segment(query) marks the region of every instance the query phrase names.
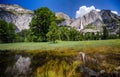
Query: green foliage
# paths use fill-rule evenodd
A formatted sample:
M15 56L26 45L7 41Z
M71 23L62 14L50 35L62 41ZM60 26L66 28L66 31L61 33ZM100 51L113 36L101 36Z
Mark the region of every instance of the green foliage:
M103 26L103 34L102 39L108 39L109 35L108 31L106 27L107 26Z
M55 21L55 14L46 7L41 7L43 8L38 8L38 9L34 11L35 16L33 18L30 24L30 28L33 36L34 34L35 38L33 38L33 41L37 41L35 42L40 41L47 41L46 33L47 34L48 33L50 24L51 24L51 22Z
M95 29L95 26L94 26L90 24L89 23L86 27L85 25L85 29Z
M9 42L15 42L16 32L15 33L16 27L13 23L8 23L8 27L9 31L8 29L8 35L9 37L8 38Z
M118 23L119 24L118 27L119 28L118 32L118 36L120 39L120 19Z
M99 32L96 33L92 32L88 32L84 34L84 40L99 40L103 37L100 35L103 35Z
M101 34L102 33L98 32L96 34L96 40L100 40L101 38Z
M118 38L120 38L120 26L118 31L117 35L118 33Z
M63 41L69 41L69 31L68 27L62 26L64 27L59 27L60 32L61 34L60 35L60 39Z
M3 43L14 42L15 38L15 30L16 28L14 24L10 23L8 23L4 20L0 20L0 42Z
M84 36L85 40L90 40L90 32L86 32L88 33L84 33L86 34Z
M119 35L115 34L110 34L108 38L109 39L119 39Z
M85 37L84 35L85 40L95 40L96 39L95 34L94 32L89 32L85 33Z
M60 33L60 32L57 28L57 23L56 22L52 22L50 26L49 27L49 31L46 35L48 38L48 40L53 42L54 44L57 39L59 39Z
M63 27L59 27L60 32L61 32L60 36L61 40L66 41L76 41L83 40L83 34L76 30L76 29L64 26Z
M70 28L69 37L70 41L79 41L81 36L80 32L73 28Z
M30 31L30 30L25 29L20 32L16 33L16 42L21 42L30 41L28 39L32 37L29 37Z
M8 29L8 25L6 21L4 20L0 20L0 42L7 42L8 37L7 39L8 34L8 30L6 29Z
M56 21L58 24L66 20L60 16L57 16L56 19Z

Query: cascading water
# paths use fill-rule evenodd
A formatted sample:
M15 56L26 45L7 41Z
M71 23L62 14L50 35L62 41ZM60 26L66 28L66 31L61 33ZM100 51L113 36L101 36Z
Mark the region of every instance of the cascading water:
M80 30L82 30L84 27L83 28L82 17L81 20Z

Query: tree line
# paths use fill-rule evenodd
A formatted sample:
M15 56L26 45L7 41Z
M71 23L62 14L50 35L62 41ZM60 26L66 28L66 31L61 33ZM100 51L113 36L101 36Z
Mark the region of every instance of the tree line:
M109 33L106 27L107 26L103 26L103 31L102 33L98 32L97 33L91 32L83 33L78 31L74 28L72 28L68 26L58 26L59 23L63 21L64 21L64 19L59 17L58 19L53 12L49 9L46 7L41 7L43 8L39 8L34 11L34 18L33 16L32 20L29 25L30 27L30 29L26 29L21 31L22 32L16 32L16 26L14 24L10 23L8 23L4 20L0 20L0 43L4 43L17 42L45 42L50 41L54 43L56 42L56 40L68 41L72 41L89 40L94 40L107 39L111 39L120 38L120 31L118 32L118 36L116 35L109 35Z

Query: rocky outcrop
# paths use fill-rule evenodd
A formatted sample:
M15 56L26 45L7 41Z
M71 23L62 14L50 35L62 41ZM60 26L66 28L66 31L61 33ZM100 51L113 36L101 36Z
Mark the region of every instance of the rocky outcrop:
M109 10L101 10L100 13L101 16L104 24L107 28L111 34L116 34L117 30L118 32L118 26L119 28L118 24L119 26L118 22L120 21L120 17L117 15L113 13Z
M17 26L17 31L20 31L24 29L29 29L29 23L30 23L33 16L33 12L29 10L27 10L17 5L10 5L0 4L0 19L6 20L7 22L11 22Z
M70 26L71 22L72 24L73 19L72 19L67 15L61 12L57 12L56 14L55 12L56 17L63 18L64 22L63 20L60 24L59 22L59 26L66 26L64 25Z

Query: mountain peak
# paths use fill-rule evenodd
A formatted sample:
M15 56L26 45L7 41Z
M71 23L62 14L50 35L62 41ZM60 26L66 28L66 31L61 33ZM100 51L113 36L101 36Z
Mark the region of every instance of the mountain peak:
M29 27L29 21L30 23L33 16L33 12L29 10L25 9L18 5L14 4L0 4L0 19L6 20L8 23L11 22L17 26L17 31L20 31L24 29L28 29Z
M32 11L24 9L24 8L16 4L0 4L0 11L7 11L17 13L34 13Z
M62 18L66 19L70 19L70 17L66 14L62 12L56 12L56 16L60 16Z

